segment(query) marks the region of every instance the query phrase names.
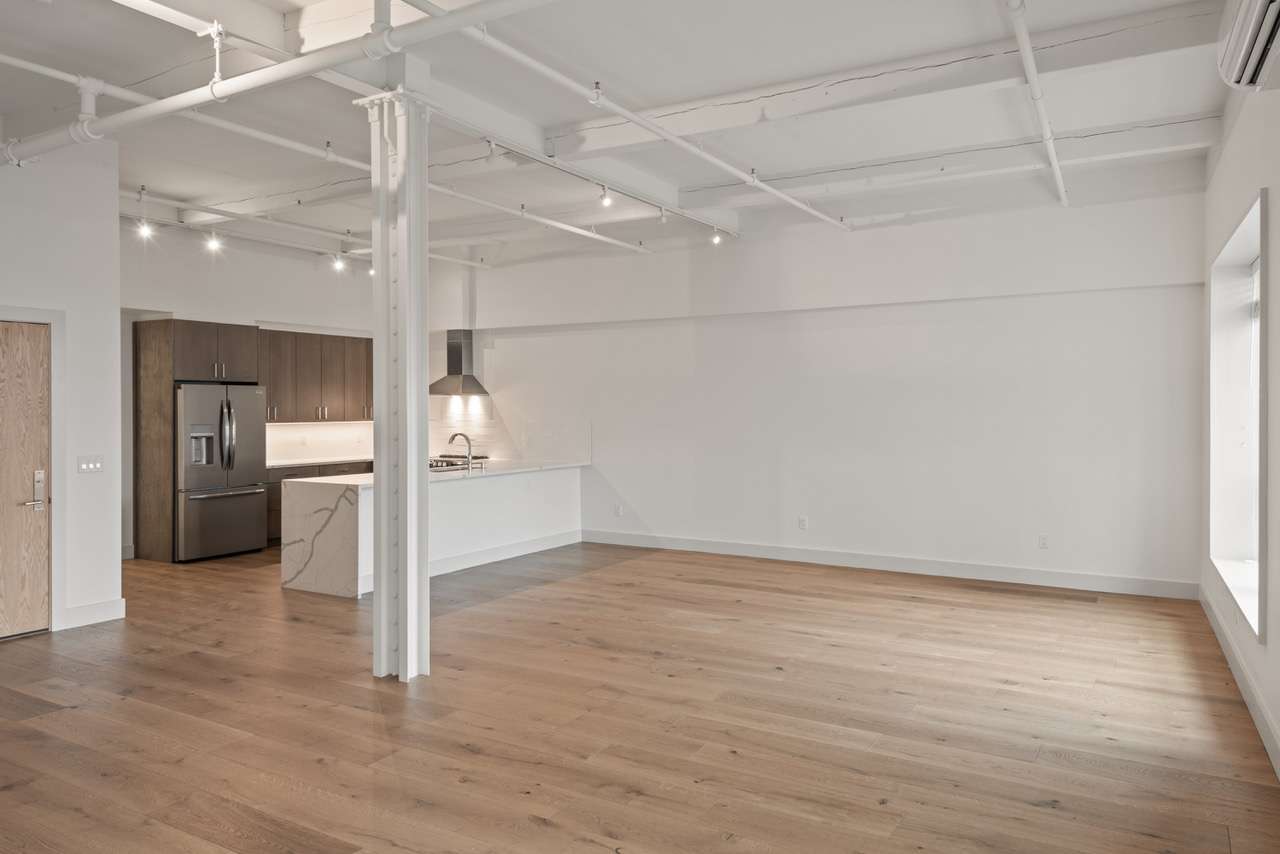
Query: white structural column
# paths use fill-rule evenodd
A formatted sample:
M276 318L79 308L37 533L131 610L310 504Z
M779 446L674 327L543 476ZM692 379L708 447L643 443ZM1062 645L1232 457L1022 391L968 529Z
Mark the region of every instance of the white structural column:
M368 108L372 148L374 302L376 319L374 343L375 427L374 675L397 675L402 682L429 673L428 489L428 357L427 306L429 286L427 203L427 136L429 112L421 97L402 89L358 101Z

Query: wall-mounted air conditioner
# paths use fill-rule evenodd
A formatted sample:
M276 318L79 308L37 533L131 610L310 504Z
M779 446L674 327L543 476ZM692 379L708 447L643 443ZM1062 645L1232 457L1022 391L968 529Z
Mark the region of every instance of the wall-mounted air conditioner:
M1218 48L1219 69L1224 80L1232 87L1251 90L1264 88L1280 51L1273 50L1280 25L1280 0L1227 0L1221 27Z

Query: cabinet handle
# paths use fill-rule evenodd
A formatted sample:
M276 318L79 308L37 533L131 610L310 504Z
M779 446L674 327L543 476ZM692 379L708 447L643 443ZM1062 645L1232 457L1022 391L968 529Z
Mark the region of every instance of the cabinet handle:
M226 364L222 362L222 379L226 379L227 375L227 371Z
M328 405L323 405L324 416L323 414L324 420L328 420L329 414Z
M211 363L212 369L212 377L216 379L218 378L218 362L213 362L215 363Z

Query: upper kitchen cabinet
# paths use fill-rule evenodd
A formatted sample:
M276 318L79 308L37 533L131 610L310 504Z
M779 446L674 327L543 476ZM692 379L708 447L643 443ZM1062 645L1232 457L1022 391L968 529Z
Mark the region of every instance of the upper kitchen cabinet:
M299 333L294 336L296 359L295 368L296 404L294 420L298 422L312 422L322 420L323 390L323 336L315 334Z
M218 334L218 352L222 367L222 379L229 382L257 383L260 379L258 372L258 349L259 343L258 328L254 326L219 324L217 328Z
M258 381L258 331L256 327L183 320L157 321L172 324L174 381L219 381L253 383Z
M267 421L272 422L294 422L299 420L297 403L296 346L296 334L288 331L262 330L259 341L260 357L259 377L267 392Z
M371 340L362 338L346 338L345 343L345 370L346 416L348 420L372 420L371 398L372 394Z
M346 337L322 335L322 381L321 420L330 421L345 421L352 417L347 411L346 372ZM354 415L359 415L359 409Z
M172 328L174 380L192 381L221 379L221 368L218 351L218 324L185 320L157 321L170 323Z

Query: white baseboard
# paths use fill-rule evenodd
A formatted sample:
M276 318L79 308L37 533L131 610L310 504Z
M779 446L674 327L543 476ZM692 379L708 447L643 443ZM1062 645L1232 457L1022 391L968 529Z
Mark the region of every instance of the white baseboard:
M55 620L52 630L57 631L95 624L124 618L126 610L126 600L122 598L84 605L64 608L59 619Z
M122 547L122 560L130 560L135 558L135 546L131 544L124 544Z
M671 537L650 534L584 529L581 540L588 542L691 551L937 576L1025 584L1109 593L1131 594L1195 600L1199 595L1199 585L1195 582L1088 574L1001 565L982 564L897 556L868 554L790 546Z
M437 576L500 560L516 557L570 544L581 542L583 538L583 532L577 529L569 531L475 551L453 556L431 560L429 564L429 576Z
M1263 701L1263 695L1245 665L1233 635L1227 629L1228 624L1217 611L1209 597L1202 595L1200 601L1226 658L1278 777L1280 779L1280 722L1273 717Z

